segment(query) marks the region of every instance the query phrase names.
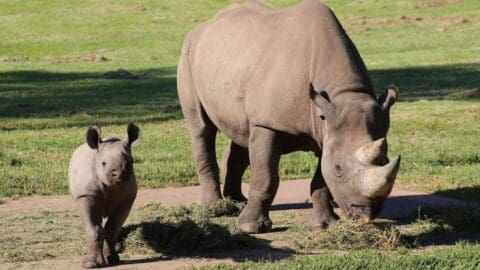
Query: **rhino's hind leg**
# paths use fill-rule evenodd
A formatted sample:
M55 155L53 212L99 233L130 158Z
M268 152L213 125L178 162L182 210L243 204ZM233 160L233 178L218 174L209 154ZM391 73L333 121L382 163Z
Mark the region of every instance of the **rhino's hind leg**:
M252 128L249 140L249 153L252 175L250 184L250 188L247 206L244 209L238 218L237 225L240 230L249 233L260 233L269 232L272 227L272 223L269 217L269 211L279 185L278 168L281 154L279 141L277 135L274 131L265 128L257 127Z
M198 177L200 182L202 195L202 203L209 204L222 198L220 189L219 172L218 165L216 160L215 143L217 128L212 122L206 113L196 93L195 87L191 75L192 73L188 61L188 53L183 53L188 50L190 42L186 41L185 42L178 68L177 77L178 93L182 111L187 122L192 144L192 150Z
M314 176L311 183L311 197L313 204L313 209L311 221L311 226L312 230L324 229L333 224L340 218L334 213L332 203L332 197L330 192L326 184L321 172L321 166L320 162L321 158L319 158L319 162Z
M195 128L191 130L192 149L198 176L202 192L202 202L207 205L216 201L222 199L219 177L219 168L216 160L215 143L217 128L213 125L200 129Z
M221 179L224 184L223 193L224 197L229 197L234 200L241 202L247 201L247 199L243 196L241 188L242 178L244 172L249 164L249 154L247 149L243 148L235 143L231 141L227 147L224 154L222 161L221 172Z
M104 232L101 225L102 223L102 210L98 208L98 205L96 205L94 199L90 197L82 197L77 200L77 203L80 211L80 215L82 219L85 229L87 236L87 253L83 260L83 264L82 264L84 268L93 268L105 266L106 262L102 251L103 247L104 239Z
M118 238L122 228L122 226L127 218L131 209L134 199L134 197L118 207L116 212L109 217L104 227L106 244L103 252L106 259L109 265L113 265L118 264L120 260L118 255L117 248Z

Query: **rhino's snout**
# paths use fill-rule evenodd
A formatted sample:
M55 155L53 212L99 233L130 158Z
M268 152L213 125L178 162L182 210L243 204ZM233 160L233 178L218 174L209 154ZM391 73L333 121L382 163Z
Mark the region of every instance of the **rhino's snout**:
M109 187L113 187L121 184L129 179L129 173L127 169L127 162L125 161L121 163L122 164L112 166L105 171L104 170L105 178L105 185Z
M119 178L121 174L121 169L117 168L114 168L110 170L109 174L110 178L116 179L114 178Z

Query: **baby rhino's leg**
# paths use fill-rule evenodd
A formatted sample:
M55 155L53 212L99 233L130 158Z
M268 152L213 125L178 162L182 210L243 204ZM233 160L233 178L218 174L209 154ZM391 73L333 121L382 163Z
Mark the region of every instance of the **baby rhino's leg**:
M104 237L104 233L102 227L102 214L101 207L95 202L94 198L90 197L82 197L76 200L79 207L81 217L86 231L87 237L87 254L84 258L83 263L83 267L88 268L94 268L104 266L106 265L106 262L102 252L103 248Z
M104 253L109 264L110 265L119 263L119 257L116 248L115 248L118 241L118 238L122 228L122 226L127 218L131 209L134 199L134 198L126 201L122 204L118 205L118 206L111 216L109 216L105 225L105 235L106 245L104 249Z

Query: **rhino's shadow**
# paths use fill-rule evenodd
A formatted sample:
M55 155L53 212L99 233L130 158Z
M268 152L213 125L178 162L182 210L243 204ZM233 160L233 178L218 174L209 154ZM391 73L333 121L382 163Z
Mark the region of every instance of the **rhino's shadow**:
M271 248L269 240L261 239L255 237L247 234L233 233L225 226L214 223L207 220L197 221L187 219L173 223L160 220L139 223L124 227L120 236L120 240L124 240L130 236L134 232L147 247L162 255L156 258L123 261L124 264L143 263L164 260L168 260L181 257L200 258L209 258L222 259L229 258L237 262L242 262L247 260L252 261L277 260L287 258L296 252L287 248Z

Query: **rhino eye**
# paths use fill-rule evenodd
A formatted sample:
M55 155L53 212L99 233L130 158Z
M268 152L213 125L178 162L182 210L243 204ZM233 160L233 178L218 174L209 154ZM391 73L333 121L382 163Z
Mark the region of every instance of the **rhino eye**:
M103 161L102 164L102 166L106 166L106 162Z
M335 174L337 177L342 177L343 175L342 169L340 165L336 164L335 164L334 168Z

